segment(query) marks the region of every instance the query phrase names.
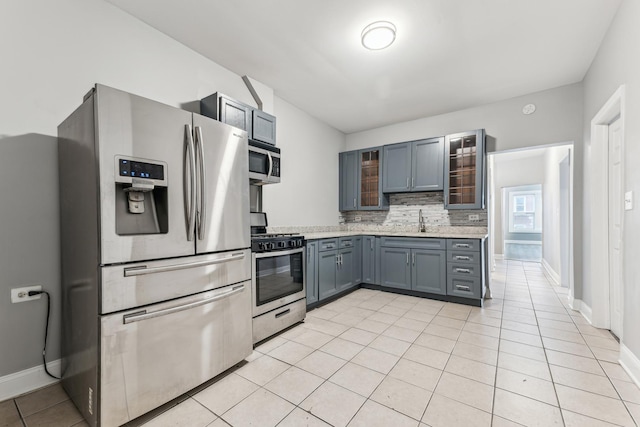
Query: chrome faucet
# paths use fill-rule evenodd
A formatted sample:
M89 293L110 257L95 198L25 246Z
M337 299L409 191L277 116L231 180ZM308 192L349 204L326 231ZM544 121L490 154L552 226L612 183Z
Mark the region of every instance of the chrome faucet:
M426 232L426 229L424 221L422 214L422 210L420 208L419 212L418 217L419 215L419 232Z

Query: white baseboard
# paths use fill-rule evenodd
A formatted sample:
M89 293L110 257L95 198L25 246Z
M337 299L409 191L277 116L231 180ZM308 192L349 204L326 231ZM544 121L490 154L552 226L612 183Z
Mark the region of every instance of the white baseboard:
M560 276L550 265L543 257L541 261L542 266L549 277L554 283L555 285L559 286L561 281Z
M581 301L580 308L580 312L583 316L591 325L593 324L592 317L592 311L591 307L585 304L584 301Z
M634 354L622 342L620 345L620 357L619 361L624 370L628 373L630 377L636 385L640 387L640 359Z
M0 401L15 397L59 381L47 375L42 364L35 367L4 376L0 378ZM54 376L60 376L61 366L61 360L59 359L46 364L48 369Z
M577 299L574 298L573 295L569 294L568 297L568 303L571 309L575 311L580 311L581 304L581 300Z

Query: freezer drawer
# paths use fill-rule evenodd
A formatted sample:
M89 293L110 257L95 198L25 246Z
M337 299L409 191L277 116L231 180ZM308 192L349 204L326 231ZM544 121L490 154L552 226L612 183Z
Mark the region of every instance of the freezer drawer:
M105 267L101 269L102 279L101 306L100 313L105 314L186 296L251 279L251 254L249 249L228 252L158 261L153 261Z
M99 417L101 427L119 426L175 398L217 375L247 357L252 350L251 284L248 280L242 283L225 287L169 302L101 317L100 321L101 329L100 349L101 363L100 376L101 380Z

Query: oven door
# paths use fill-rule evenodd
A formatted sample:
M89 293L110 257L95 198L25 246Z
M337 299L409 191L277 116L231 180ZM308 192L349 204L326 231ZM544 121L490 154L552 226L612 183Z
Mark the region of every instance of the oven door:
M293 250L252 254L253 270L252 283L253 317L263 314L289 303L305 298L306 277L305 272L305 248L301 248Z

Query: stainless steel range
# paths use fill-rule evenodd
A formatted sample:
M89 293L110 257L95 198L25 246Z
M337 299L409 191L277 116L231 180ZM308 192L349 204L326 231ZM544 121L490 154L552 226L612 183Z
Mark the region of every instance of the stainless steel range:
M252 256L253 342L256 343L304 319L306 315L306 297L305 256L304 237L296 234L272 234L266 233L266 213L251 213L252 249Z

